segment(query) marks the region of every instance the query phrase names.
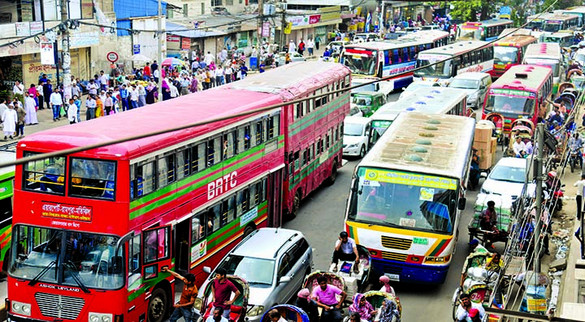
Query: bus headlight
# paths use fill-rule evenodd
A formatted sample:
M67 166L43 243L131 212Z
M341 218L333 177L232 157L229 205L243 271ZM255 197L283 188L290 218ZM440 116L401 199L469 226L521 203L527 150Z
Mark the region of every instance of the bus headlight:
M258 316L264 313L264 306L258 305L254 305L252 308L246 315L251 316Z
M445 263L449 262L451 255L448 255L443 257L439 257L429 256L425 257L425 263L434 263L438 264Z
M11 308L12 306L12 312L16 314L19 314L29 316L31 315L31 304L16 301L12 301Z
M108 314L100 313L90 312L88 316L88 318L89 322L112 322L113 318L113 316L112 314Z
M201 311L202 306L202 302L203 302L202 298L197 297L194 302L194 308L200 311Z

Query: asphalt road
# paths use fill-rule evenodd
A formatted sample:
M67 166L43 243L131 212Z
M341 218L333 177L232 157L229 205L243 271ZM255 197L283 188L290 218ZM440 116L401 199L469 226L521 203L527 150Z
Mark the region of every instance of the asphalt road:
M319 188L303 200L299 213L295 219L286 223L283 227L302 231L308 239L314 249L314 269L327 270L330 264L333 246L337 238L339 232L343 230L343 221L352 173L359 160L349 160L349 161L339 172L336 183L332 186ZM463 263L468 251L467 225L471 219L473 208L478 191L468 191L466 208L460 221L459 229L460 233L455 252L447 278L443 285L437 286L399 284L393 285L397 294L400 298L403 310L402 315L402 321L447 321L451 319L453 293L459 285ZM398 94L392 94L391 101L398 99ZM379 287L377 280L373 280L374 286Z

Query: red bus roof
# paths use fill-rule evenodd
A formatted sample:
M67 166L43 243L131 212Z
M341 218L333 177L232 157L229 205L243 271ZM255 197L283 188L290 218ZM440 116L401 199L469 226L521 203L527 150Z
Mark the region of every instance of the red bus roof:
M505 88L532 91L536 91L545 83L552 73L552 69L546 66L528 65L514 65L507 71L490 86L490 90L497 88Z
M208 120L219 117L232 115L240 112L249 111L262 107L282 102L278 96L264 93L231 89L225 86L180 97L109 116L39 132L28 136L19 142L19 149L46 152L95 144L175 127ZM92 156L97 157L101 156L108 157L116 154L122 159L152 152L164 146L175 144L212 131L223 125L238 121L238 119L231 119L220 124L209 124L179 131L103 147L93 151Z

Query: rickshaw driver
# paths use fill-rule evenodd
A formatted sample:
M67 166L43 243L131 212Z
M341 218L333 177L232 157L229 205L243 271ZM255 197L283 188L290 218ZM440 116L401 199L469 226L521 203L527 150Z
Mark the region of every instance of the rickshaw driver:
M488 232L486 235L486 248L492 248L493 246L489 237L491 235L496 235L500 233L497 227L497 219L498 215L495 209L495 201L491 200L487 202L487 208L481 213L480 220L479 224L481 229Z

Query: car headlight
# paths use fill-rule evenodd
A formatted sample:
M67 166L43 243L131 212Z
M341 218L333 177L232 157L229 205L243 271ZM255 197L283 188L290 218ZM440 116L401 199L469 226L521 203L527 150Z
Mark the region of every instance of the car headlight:
M113 318L113 314L109 314L101 313L90 312L88 316L88 318L89 322L112 322Z
M193 305L195 309L199 310L200 312L201 310L201 308L203 303L203 299L198 297L195 300Z
M477 101L478 96L477 93L473 93L475 94L472 94L468 96L468 100L469 102L473 102Z
M29 316L31 315L31 304L15 301L11 301L12 312L18 314Z
M352 144L347 147L349 148L357 148L358 146L358 144Z
M490 194L490 192L482 187L480 190L480 193L485 194Z
M250 311L245 314L248 316L258 316L264 313L264 306L260 305L254 305Z

